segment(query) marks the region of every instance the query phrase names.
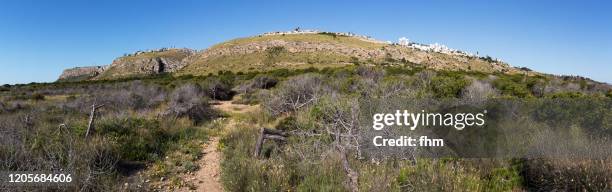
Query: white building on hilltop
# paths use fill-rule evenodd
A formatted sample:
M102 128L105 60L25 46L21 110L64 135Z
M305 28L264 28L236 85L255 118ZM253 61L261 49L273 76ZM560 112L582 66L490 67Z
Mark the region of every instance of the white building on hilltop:
M399 45L405 46L409 46L411 42L410 41L409 39L405 37L401 37L400 39L399 37Z
M471 57L475 57L477 55L466 52L454 49L449 48L445 45L436 43L432 44L423 44L415 43L411 42L408 38L404 37L400 37L398 41L398 44L402 46L420 50L423 51L429 51L447 54L455 55L459 55Z

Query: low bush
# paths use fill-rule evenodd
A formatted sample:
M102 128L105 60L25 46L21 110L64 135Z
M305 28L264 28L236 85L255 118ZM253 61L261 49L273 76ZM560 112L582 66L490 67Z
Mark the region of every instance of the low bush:
M305 74L290 79L285 82L279 87L268 94L262 96L263 106L272 114L276 115L289 112L292 112L315 102L323 94L324 88L322 77L318 75L310 74Z
M208 100L204 97L204 93L202 89L197 85L193 84L187 84L175 89L172 93L170 101L168 103L168 108L165 114L168 115L173 115L176 117L188 117L192 120L197 124L215 117L216 113L210 106Z
M31 98L32 100L39 101L45 100L45 95L44 95L40 93L36 93L32 95Z
M251 93L258 89L269 89L274 87L278 83L278 79L267 75L257 75L257 76L250 80L245 82L237 87L236 91L243 94L250 93Z
M290 131L298 129L298 123L295 117L294 116L290 116L283 119L277 124L276 128L277 130L286 131Z
M437 98L455 98L460 96L461 92L470 82L461 75L452 75L450 76L437 76L432 78L430 88L431 86L433 94Z
M260 103L260 100L258 96L261 93L255 92L247 92L240 95L236 98L235 96L234 99L231 103L238 104L251 105L255 105Z
M362 66L358 66L356 70L357 75L358 75L363 78L369 80L376 82L377 82L383 78L385 74L385 70L383 70L379 68Z
M612 189L612 162L608 159L595 160L573 159L525 159L523 163L524 167L520 174L524 178L527 189L541 191L604 191Z
M5 92L10 91L10 89L11 85L6 84L1 86L0 87L0 92Z
M234 94L234 90L233 92L231 88L232 87L231 83L227 81L234 81L232 80L225 80L218 78L214 78L210 77L212 78L207 78L202 84L202 88L201 88L208 97L212 99L221 100L231 100Z
M490 83L478 80L474 80L470 85L466 87L462 90L461 97L462 98L469 101L483 101L487 99L488 98L498 95L497 90L494 89Z
M415 166L406 166L401 169L397 178L397 182L401 191L512 191L520 189L522 182L518 169L511 167L506 168L502 167L493 169L490 173L482 173L483 169L474 166L467 162L459 160L436 160L420 159Z
M309 160L302 159L298 154L282 150L280 146L271 141L266 142L263 147L261 159L256 159L252 157L253 151L252 147L255 143L255 135L259 132L255 129L242 128L231 132L220 141L224 147L223 150L224 160L221 165L222 169L222 179L226 190L231 191L346 191L344 185L345 177L339 160L336 155L331 155L323 160L310 163L304 162ZM310 156L315 154L302 154Z
M516 78L517 77L509 77L503 76L493 81L493 83L495 87L499 90L500 90L501 94L508 96L512 96L521 98L525 98L530 96L530 91L525 83L520 83L521 80Z
M117 145L119 154L123 160L136 161L153 161L160 158L167 147L166 145L170 136L160 127L159 121L142 119L127 118L125 119L116 119L100 122L98 126L99 134L103 135L112 139Z

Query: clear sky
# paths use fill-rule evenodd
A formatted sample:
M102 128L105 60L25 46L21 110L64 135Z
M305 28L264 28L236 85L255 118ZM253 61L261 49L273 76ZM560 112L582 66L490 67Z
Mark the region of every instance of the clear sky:
M301 1L207 1L185 0L167 1L145 0L52 0L0 0L0 84L6 84L55 81L63 69L77 66L108 65L116 57L139 50L167 47L183 47L203 49L220 42L239 37L249 36L270 31L289 30L296 27L369 35L381 40L397 41L398 37L406 37L420 43L441 43L453 48L497 57L515 66L526 66L540 72L586 76L599 81L612 82L612 3L608 1L521 0L479 1L432 0L428 1Z

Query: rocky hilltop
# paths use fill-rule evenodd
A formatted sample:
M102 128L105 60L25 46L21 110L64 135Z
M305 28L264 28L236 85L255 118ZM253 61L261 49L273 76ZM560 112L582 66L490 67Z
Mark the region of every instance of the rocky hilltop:
M93 78L104 72L106 70L107 66L90 66L88 67L78 67L67 69L65 69L62 73L59 78L59 81L70 80L84 80Z
M186 58L194 54L196 51L189 49L158 49L160 50L138 52L115 59L105 72L100 74L100 75L94 79L115 79L136 76L140 76L164 73L170 73L175 72L187 65Z
M397 43L378 41L366 36L357 35L350 33L340 33L296 30L287 32L273 32L245 38L236 39L221 43L201 51L196 51L189 49L162 49L150 51L142 51L120 57L114 60L109 66L103 67L67 69L61 76L59 80L74 79L88 79L92 80L105 79L114 79L164 73L172 73L176 75L204 75L223 70L236 71L261 71L286 68L329 67L355 64L374 65L416 65L428 68L443 70L470 70L491 73L495 72L508 73L535 73L528 70L513 67L501 61L487 57L483 57L454 50L438 45L428 45L412 43L401 40Z
M125 77L142 76L164 73L172 73L182 68L187 64L184 59L196 53L195 51L190 49L171 49L164 48L160 49L147 51L139 51L131 54L127 54L114 60L111 64L106 66L84 67L78 67L64 70L58 81L90 80L109 79L127 78Z

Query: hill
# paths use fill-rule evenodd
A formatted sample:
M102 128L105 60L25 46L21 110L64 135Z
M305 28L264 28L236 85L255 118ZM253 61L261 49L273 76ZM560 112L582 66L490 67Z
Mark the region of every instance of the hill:
M78 67L64 70L58 81L100 80L107 79L117 79L138 76L144 76L163 73L171 73L183 68L186 64L185 59L189 56L193 55L196 51L189 49L168 49L164 48L162 49L147 51L141 51L131 54L127 54L114 60L111 65L105 66L83 67Z
M67 69L60 77L60 81L75 80L92 80L115 79L164 73L171 73L178 76L183 75L190 75L199 76L220 71L247 72L266 71L283 68L290 69L337 67L349 65L372 65L421 67L437 70L464 71L472 71L489 73L522 74L538 74L527 69L513 67L504 62L487 57L482 57L436 45L426 45L415 43L393 43L379 41L366 36L344 33L309 31L301 31L297 31L267 33L250 37L236 39L221 43L204 50L198 51L187 49L162 49L151 51L142 51L120 57L114 60L109 66L89 68L79 68Z
M273 34L237 39L222 43L198 53L190 59L189 64L178 73L185 74L200 75L221 70L243 71L262 70L268 70L280 68L295 68L341 66L352 64L381 65L403 65L408 64L421 66L434 69L455 70L471 70L483 72L490 72L516 73L522 71L503 62L483 59L479 57L457 54L449 54L432 51L426 51L396 44L392 44L363 38L359 36L350 36L339 33L295 33L293 34Z

